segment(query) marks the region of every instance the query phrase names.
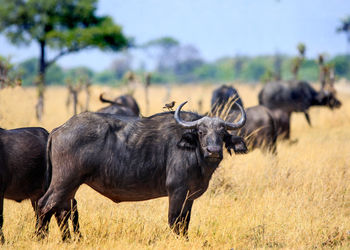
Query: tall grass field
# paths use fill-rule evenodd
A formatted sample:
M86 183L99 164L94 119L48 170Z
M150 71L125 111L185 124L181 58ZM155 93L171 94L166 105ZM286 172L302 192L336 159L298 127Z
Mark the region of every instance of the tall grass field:
M80 217L82 239L62 242L57 224L53 218L50 225L50 233L48 238L38 242L34 234L35 216L29 201L18 202L5 200L3 229L6 241L0 248L7 249L178 249L244 249L263 248L304 249L325 248L350 249L350 85L345 83L337 83L338 95L343 104L340 109L332 111L327 108L311 108L312 127L308 126L303 114L292 114L291 138L299 140L294 144L283 142L278 143L278 156L263 154L259 149L244 155L224 155L224 159L214 174L207 192L194 202L188 238L178 237L169 229L167 222L168 198L163 198L140 202L127 202L117 204L97 193L87 186L81 186L76 195ZM45 96L45 112L41 123L35 119L36 90L32 88L23 88L15 87L0 90L0 126L7 129L29 126L41 126L50 131L63 123L71 117L73 110L72 106L66 107L68 91L62 87L48 87ZM134 94L141 108L141 113L146 116L162 111L164 103L174 100L177 105L184 101L189 101L184 109L203 113L209 111L211 94L216 85L188 85L184 86L172 86L169 93L167 89L161 86L153 86L149 89L150 105L147 113L144 89L139 85ZM105 97L111 99L123 93L127 90L107 87L95 86L91 90L90 105L89 110L94 111L104 106L98 99L100 93L105 92ZM258 104L257 96L261 86L236 85L246 108ZM80 106L85 106L85 96L83 92L79 97Z

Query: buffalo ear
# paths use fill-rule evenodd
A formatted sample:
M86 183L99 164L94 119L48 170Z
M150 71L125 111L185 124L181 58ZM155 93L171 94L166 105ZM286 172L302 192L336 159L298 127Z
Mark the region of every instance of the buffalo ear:
M190 149L195 149L197 145L197 142L196 135L192 133L188 132L188 133L183 134L181 139L178 143L177 146L181 148Z
M239 136L229 135L227 135L224 140L225 142L225 146L230 155L231 155L231 149L233 149L236 155L237 154L246 154L248 151L246 144L243 138Z

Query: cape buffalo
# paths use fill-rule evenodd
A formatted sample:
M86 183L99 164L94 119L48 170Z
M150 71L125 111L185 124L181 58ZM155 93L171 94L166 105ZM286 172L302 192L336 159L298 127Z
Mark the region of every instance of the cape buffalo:
M78 188L84 183L116 203L127 201L141 201L165 196L169 197L168 221L171 228L177 233L187 233L193 201L204 193L207 188L212 175L217 168L223 157L223 144L230 153L232 148L236 153L246 153L245 143L241 137L231 135L226 131L239 129L245 124L246 116L243 108L239 106L242 116L238 123L229 123L217 118L204 117L191 112L181 112L180 118L180 111L186 102L183 102L175 112L160 113L149 117L140 118L124 117L107 114L86 112L76 115L50 134L48 142L48 166L52 175L51 183L46 193L39 201L40 221L40 228L47 228L51 215L56 213L61 220L63 239L69 237L69 233L66 212L70 209L66 202L73 199Z
M103 113L107 113L119 115L130 116L140 116L140 110L138 105L135 99L130 95L123 95L118 97L113 101L104 98L102 93L100 96L100 100L101 102L110 103L111 105L100 109L96 112Z
M30 199L37 218L36 228L38 225L38 216L36 207L38 199L44 194L47 188L47 183L45 183L47 178L46 173L46 146L49 133L45 129L37 127L28 127L9 130L0 129L0 234L1 242L4 243L4 236L2 231L3 221L3 204L4 198L13 200L20 202L26 199ZM74 222L75 229L78 233L78 224Z
M222 113L228 110L226 109L229 109L229 113L231 113L239 111L238 107L236 105L232 105L236 102L241 106L244 107L243 103L236 89L230 86L223 85L215 90L214 90L211 101L211 114L215 116L219 116L224 114Z
M246 112L247 118L246 125L237 132L237 134L245 138L248 148L252 149L259 148L265 151L276 153L276 146L277 130L275 122L269 109L262 106L255 106L247 109ZM226 120L232 122L237 118L238 114L237 106L233 105L236 102L243 106L243 103L235 87L223 85L214 91L211 101L211 114L222 117Z
M271 111L267 108L261 105L257 105L246 109L247 120L245 126L239 130L238 134L243 137L244 137L246 142L250 149L260 148L262 151L269 152L273 154L277 154L276 142L277 140L277 127Z
M341 107L341 102L336 97L336 91L334 87L334 77L329 77L329 83L323 83L320 91L316 91L308 82L302 81L293 81L285 83L279 82L272 82L265 85L259 94L259 104L268 107L271 111L277 123L278 130L278 134L283 139L290 139L290 120L292 112L303 112L309 125L311 125L310 118L308 112L309 108L313 106L326 106L332 109Z

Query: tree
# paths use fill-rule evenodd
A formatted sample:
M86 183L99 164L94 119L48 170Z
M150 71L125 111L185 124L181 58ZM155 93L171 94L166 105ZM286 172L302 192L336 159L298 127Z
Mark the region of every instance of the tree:
M105 84L114 85L116 82L115 74L110 70L105 70L101 72L95 74L94 77L93 81L96 82L100 84Z
M119 80L121 80L125 74L127 72L131 70L131 65L132 59L130 54L124 53L124 54L113 61L110 68L111 68L111 71L115 74L115 78Z
M342 22L340 26L338 27L337 28L337 32L341 33L345 33L346 34L348 43L350 44L350 16L344 18L340 21Z
M10 74L12 73L11 70L12 70L14 66L13 65L10 61L10 58L7 58L0 56L0 88L3 88L9 86L16 86L14 85L20 86L22 83L18 73L16 73Z
M37 58L30 58L20 63L15 67L18 72L20 72L22 78L23 86L28 86L32 85L35 81L38 69ZM64 73L62 68L54 62L47 70L46 74L45 81L47 85L52 84L63 84L64 77Z
M337 55L339 56L335 56L331 61L332 65L333 63L334 65L335 74L342 77L347 77L349 80L350 76L350 55Z
M38 72L36 82L38 89L38 103L36 107L37 117L40 121L43 110L43 101L46 69L61 57L70 53L77 52L89 48L98 48L102 50L118 50L128 45L128 41L122 33L121 27L113 23L112 19L107 16L96 16L96 9L97 0L63 0L59 1L51 0L16 0L12 1L4 0L0 0L0 32L4 33L11 43L18 45L27 45L34 41L39 45L40 50L38 64ZM48 47L54 51L58 51L56 55L49 59L47 57L47 49Z
M305 58L305 54L306 48L304 44L303 43L299 43L297 46L297 49L299 53L299 55L293 59L292 66L292 71L294 80L297 80L298 76L298 73L301 66Z
M66 80L67 78L71 80L72 81L78 81L82 79L90 79L94 76L94 72L89 68L84 66L82 66L78 67L72 68L68 70L67 71L65 75Z
M201 58L199 50L196 47L192 45L185 45L183 46L177 46L176 53L176 58L174 58L174 64L172 69L171 69L176 76L177 80L181 82L190 82L195 80L195 76L193 73L196 68L200 67L203 63L203 59Z
M273 62L274 73L271 74L273 74L276 81L280 81L281 80L281 76L282 68L283 58L281 54L279 53L277 53L274 55Z
M237 55L234 62L234 74L236 79L240 78L241 76L242 71L244 62L245 61L243 57L238 55Z
M146 50L154 50L150 53L158 59L157 66L157 70L162 73L163 73L169 70L169 68L173 67L175 63L177 56L177 52L176 48L180 45L179 41L171 37L164 37L156 39L150 41L143 45L141 47Z

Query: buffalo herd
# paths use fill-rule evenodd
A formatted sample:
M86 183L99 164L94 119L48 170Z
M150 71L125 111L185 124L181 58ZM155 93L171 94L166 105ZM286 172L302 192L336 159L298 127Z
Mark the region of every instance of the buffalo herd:
M115 202L140 201L163 197L169 197L168 222L173 231L178 234L187 235L193 202L207 190L210 179L222 160L224 148L230 153L243 154L252 149L259 148L264 152L277 156L277 139L290 139L290 119L293 112L303 112L310 126L311 122L308 111L311 106L326 106L332 109L341 107L341 102L337 99L332 76L328 82L324 82L318 92L306 81L274 82L266 84L258 94L259 105L245 109L243 102L236 89L232 86L223 85L213 92L210 111L204 114L181 111L186 102L179 105L175 111L158 113L148 117L142 116L136 100L130 95L121 96L113 100L109 100L100 95L100 101L110 105L95 112L85 112L74 116L61 126L52 130L50 134L44 128L21 128L10 130L0 129L0 241L4 242L3 227L3 202L5 198L19 202L30 198L36 217L36 235L40 238L47 237L50 218L54 215L60 228L63 240L70 238L68 219L72 219L73 231L80 237L78 211L75 195L80 185L85 184Z

